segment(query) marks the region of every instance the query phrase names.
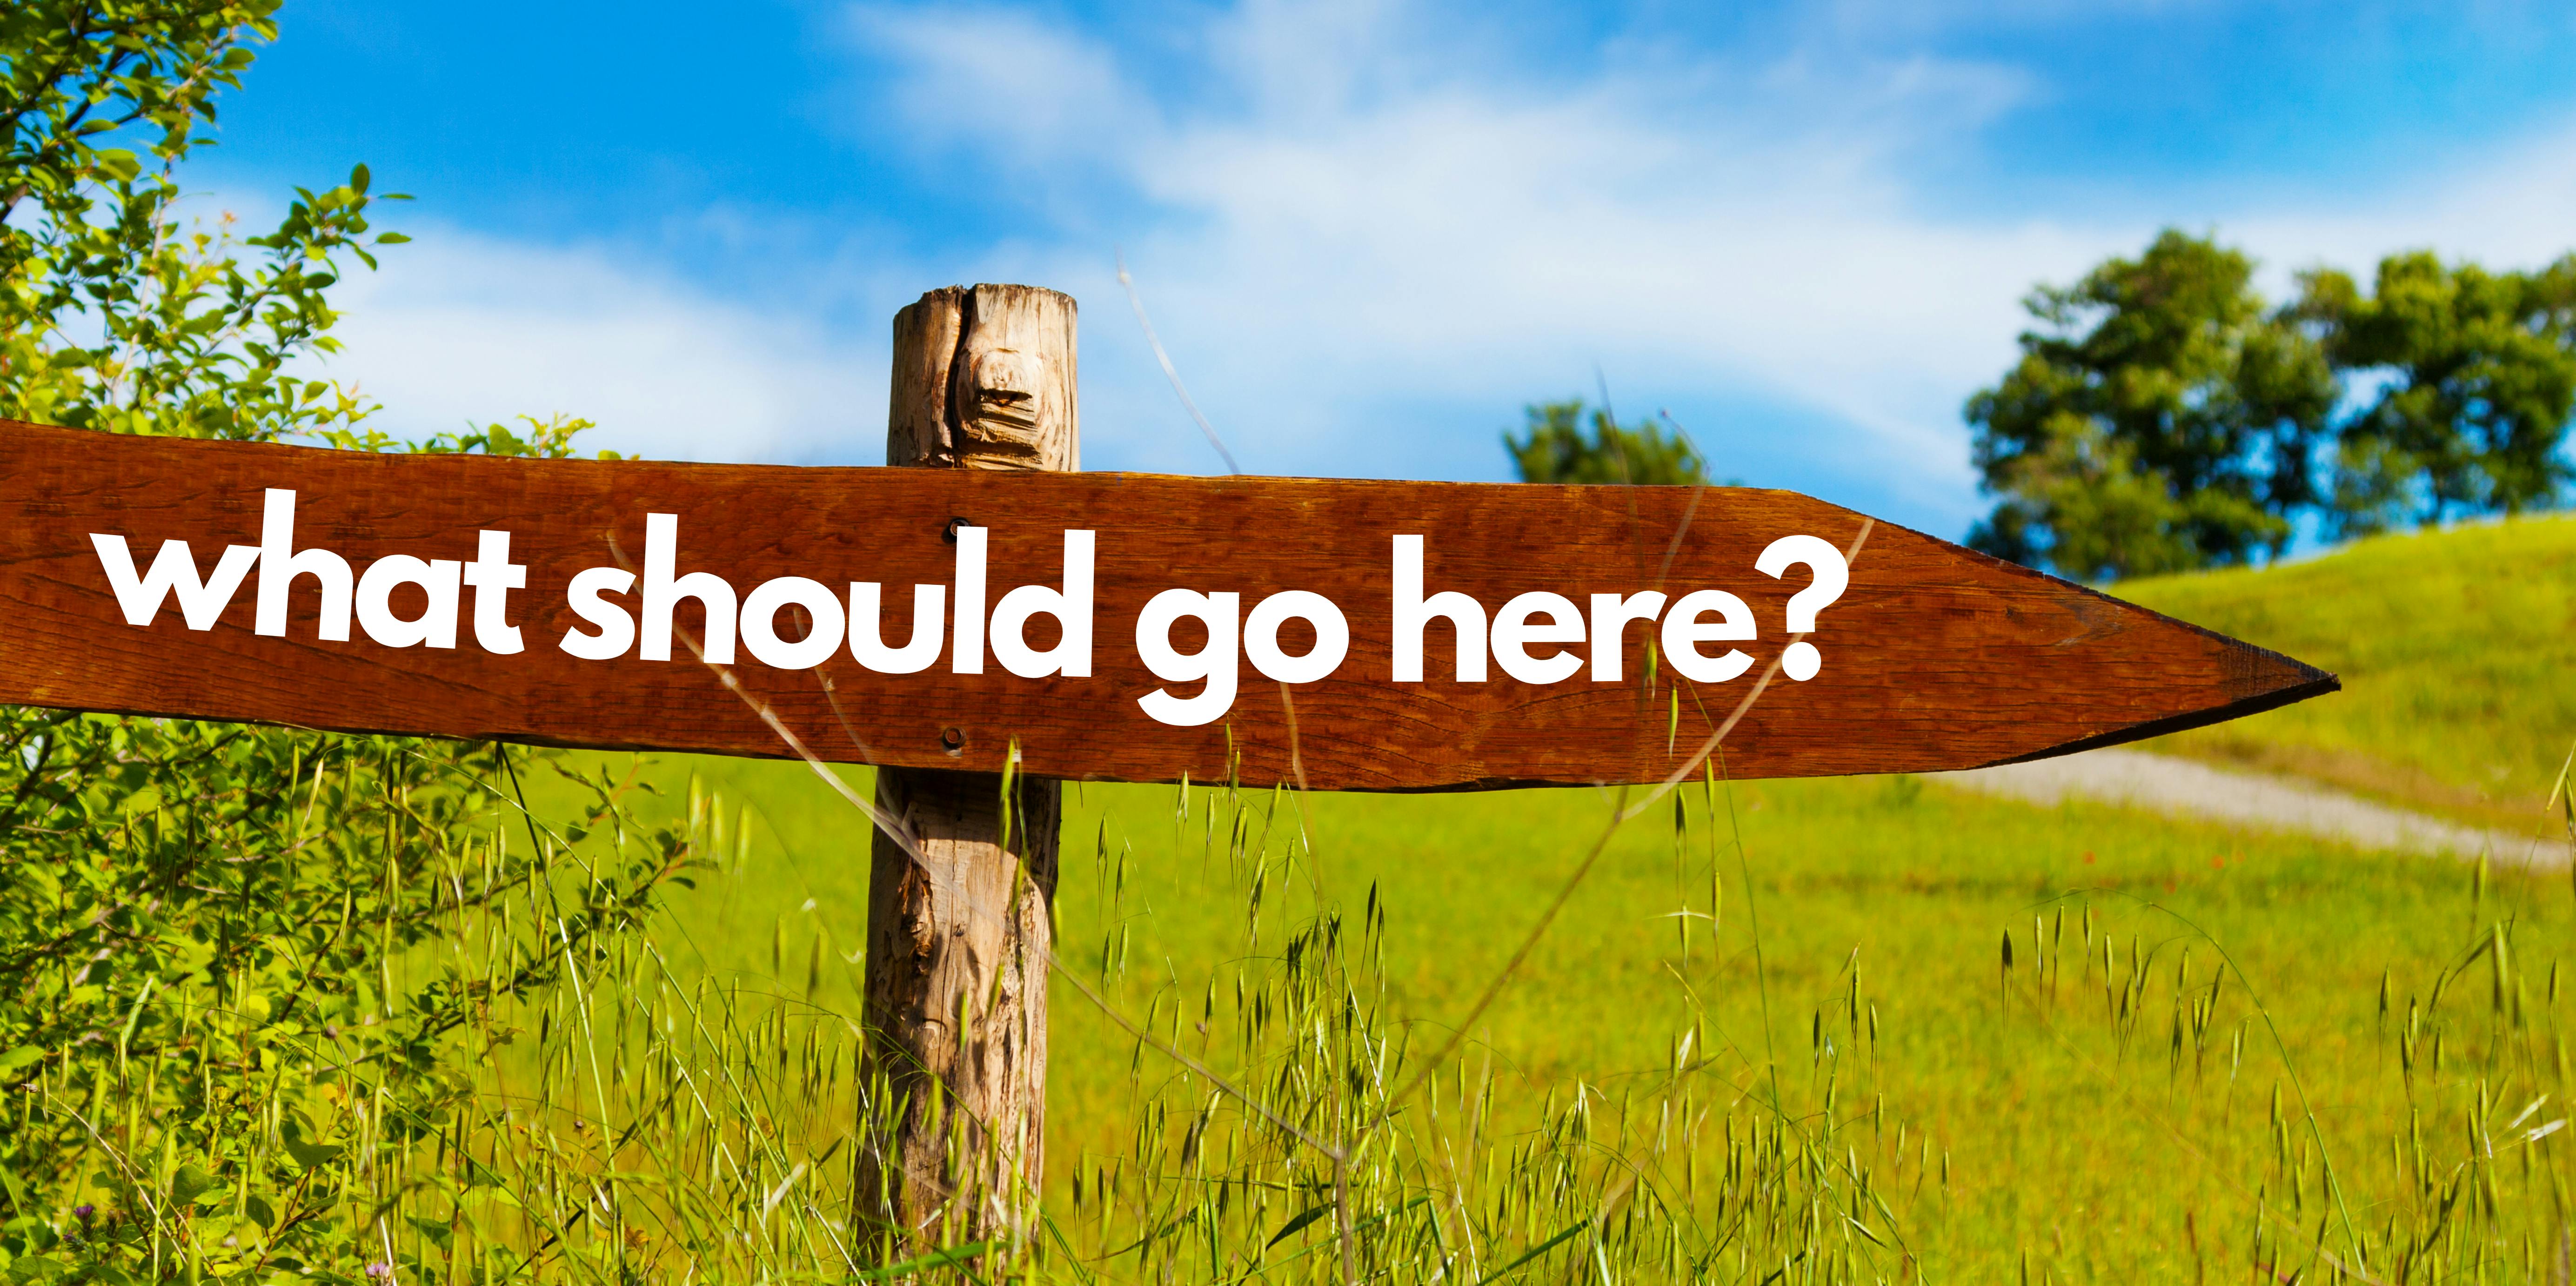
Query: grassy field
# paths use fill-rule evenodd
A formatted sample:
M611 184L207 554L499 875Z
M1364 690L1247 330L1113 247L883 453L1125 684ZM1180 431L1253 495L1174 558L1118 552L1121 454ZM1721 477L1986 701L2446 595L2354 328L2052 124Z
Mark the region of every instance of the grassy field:
M1887 1279L1986 1281L2029 1268L2031 1281L2238 1280L2257 1259L2288 1275L2345 1253L2347 1212L2384 1269L2392 1241L2487 1211L2465 1254L2509 1280L2559 1254L2564 1137L2516 1142L2561 1117L2560 955L2572 917L2566 876L2487 875L2454 863L2370 856L2302 840L2248 837L2104 809L2039 810L1891 779L1739 784L1629 822L1460 1050L1461 1069L1492 1074L1500 1116L1532 1128L1573 1100L1668 1109L1677 1081L1729 1131L1785 1120L1872 1174L1891 1246L1861 1248ZM1418 1058L1446 1038L1573 874L1609 814L1609 798L1580 790L1451 797L1227 797L1221 790L1084 786L1069 810L1058 912L1062 956L1125 1012L1180 1041L1222 1043L1231 989L1276 965L1282 925L1382 904L1385 998ZM863 831L799 766L713 760L653 764L664 783L694 772L751 813L750 859L679 908L700 967L722 976L820 978L819 1001L854 1009L865 876ZM1208 1089L1137 1043L1060 980L1055 988L1049 1179L1059 1209L1072 1174L1127 1156L1158 1111L1208 1101Z
M874 1212L888 1113L902 1108L863 1053L864 820L799 763L590 754L514 762L589 774L589 787L540 768L526 784L535 816L479 821L402 862L374 886L412 898L390 953L350 1000L309 1025L271 1021L265 992L165 1004L181 1030L202 1022L194 1071L101 1049L85 1080L45 1069L21 1104L42 1100L103 1162L51 1198L52 1224L21 1215L6 1276L37 1281L101 1247L158 1275L275 1265L278 1237L304 1237L337 1280L1355 1282L2563 1282L2576 1267L2563 994L2576 888L2563 865L2539 873L2381 855L2086 805L2035 809L1914 778L1709 782L1672 795L1560 790L1420 797L1070 786L1057 898L1047 1168L1036 1220L972 1245L956 1225L895 1233ZM2557 680L2576 523L2520 523L2362 545L2306 564L2126 587L2134 598L2336 668L2352 690L2166 747L2340 783L2539 834L2569 697ZM302 836L328 780L332 808L452 809L516 792L525 773L410 787L358 799L355 757L285 772L306 800L280 824ZM191 1166L141 1106L180 1083L229 1091ZM397 916L361 923L353 888L322 903L280 960L363 931L392 944Z
M2548 516L2376 539L2280 567L2133 581L2113 588L2115 595L2285 653L2342 675L2345 692L2232 723L2165 739L2154 748L2323 780L2353 790L2493 825L2529 829L2576 733L2576 519Z
M334 1281L956 1281L1049 1283L1716 1282L2566 1281L2572 1256L2563 960L2576 907L2569 876L2379 855L2096 807L2028 808L1912 778L1694 785L1674 795L1571 790L1413 797L1071 786L1058 900L1045 1201L971 1198L1014 1231L890 1227L876 1199L893 1096L857 1025L868 828L801 764L595 755L446 759L406 743L350 738L306 767L302 742L221 740L267 784L212 798L330 865L237 903L290 905L243 954L274 969L191 975L203 939L172 938L173 971L97 978L85 944L43 975L96 1018L58 1064L38 1042L0 1050L21 1132L44 1113L42 1193L0 1166L0 1274L15 1282L301 1276ZM2553 665L2569 524L2531 523L2376 544L2286 569L2132 587L2133 595L2343 669L2353 693L2181 746L2539 828L2529 806L2567 720ZM163 795L41 831L108 844L86 874L167 881ZM303 1008L315 962L372 940L376 965ZM71 925L155 904L65 901L35 863L32 905Z
M1122 1165L1180 1178L1207 1168L1172 1122L1212 1119L1224 1098L1130 1034L1135 1023L1219 1067L1281 975L1290 935L1326 923L1368 925L1353 989L1397 1036L1385 1057L1400 1070L1449 1050L1439 1076L1402 1108L1432 1120L1485 1086L1512 1165L1543 1154L1591 1157L1593 1191L1612 1191L1621 1166L1678 1191L1709 1169L1737 1176L1745 1139L1787 1140L1812 1181L1799 1228L1765 1246L1840 1244L1844 1258L1782 1264L1786 1280L2093 1281L2315 1279L2367 1257L2370 1280L2544 1280L2568 1255L2561 958L2576 912L2567 875L2495 872L2081 805L2042 810L1895 778L1699 786L1619 827L1579 881L1616 801L1592 791L1313 797L1101 785L1071 787L1057 912L1059 955L1125 1022L1060 977L1053 986L1049 1206L1063 1220L1102 1220L1101 1177ZM2576 691L2559 679L2576 596L2576 522L2550 519L2380 540L2284 568L2132 583L2120 595L2340 671L2345 694L2164 742L2160 748L2310 776L2412 804L2528 830L2576 725ZM800 764L667 757L636 764L664 794L641 811L676 816L695 787L720 796L738 860L681 898L666 938L682 969L856 1014L867 869L865 827ZM1475 1007L1561 894L1564 910L1482 1011ZM1290 1211L1264 1205L1248 1216L1257 1245ZM1090 1230L1105 1249L1155 1227ZM1562 1250L1524 1268L1572 1270ZM1849 1227L1820 1219L1842 1200Z

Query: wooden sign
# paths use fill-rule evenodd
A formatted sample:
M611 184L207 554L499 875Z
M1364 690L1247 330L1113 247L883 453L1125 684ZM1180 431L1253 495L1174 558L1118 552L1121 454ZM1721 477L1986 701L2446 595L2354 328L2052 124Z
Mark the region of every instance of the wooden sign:
M828 760L994 771L1016 745L1024 772L1071 779L1298 781L1317 789L1431 790L1666 779L1770 676L1727 740L1726 770L1743 778L1958 769L2118 742L2240 715L2336 689L2333 675L2093 592L1790 492L1731 488L1619 488L875 468L794 468L412 456L115 436L0 422L0 703L549 744L777 756L788 750L725 676Z

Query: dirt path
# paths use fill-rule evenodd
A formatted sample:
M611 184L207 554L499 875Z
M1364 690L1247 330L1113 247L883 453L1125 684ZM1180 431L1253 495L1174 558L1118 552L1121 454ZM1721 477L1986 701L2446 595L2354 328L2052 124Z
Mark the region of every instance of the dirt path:
M2364 847L2471 858L2485 852L2495 863L2565 867L2570 860L2568 843L2455 824L2309 784L2127 749L2113 748L2022 764L1931 776L1932 780L1964 789L2018 798L2045 805L2075 797L2267 829L2307 833Z

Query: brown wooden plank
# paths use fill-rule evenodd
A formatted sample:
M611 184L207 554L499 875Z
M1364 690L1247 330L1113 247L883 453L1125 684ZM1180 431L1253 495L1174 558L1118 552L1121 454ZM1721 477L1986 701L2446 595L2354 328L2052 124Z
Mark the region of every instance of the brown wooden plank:
M742 594L773 576L884 583L892 639L908 631L912 584L948 584L956 552L942 537L952 517L989 528L991 605L1015 584L1055 584L1065 529L1098 533L1094 673L1086 678L951 674L949 659L912 676L863 672L844 651L814 671L773 670L743 655L733 673L826 759L996 770L1016 740L1027 772L1070 778L1274 782L1292 777L1289 702L1247 664L1229 717L1197 728L1157 724L1136 702L1159 687L1131 641L1140 607L1164 588L1239 592L1245 608L1282 589L1321 592L1348 615L1351 653L1330 678L1292 687L1297 760L1311 788L1412 790L1661 779L1683 763L1762 672L1718 684L1644 683L1648 626L1626 629L1623 682L1455 681L1445 624L1429 629L1426 682L1390 681L1391 539L1423 533L1427 589L1465 591L1493 613L1515 594L1728 590L1750 603L1761 632L1745 649L1766 665L1787 642L1782 613L1808 573L1763 576L1753 563L1774 538L1803 533L1846 547L1863 516L1790 492L853 468L809 468L373 455L306 448L126 438L0 421L0 702L564 745L782 755L781 740L680 645L671 661L575 659L556 645L575 622L565 587L585 567L642 566L647 512L677 516L679 572L714 571ZM1812 682L1775 681L1727 740L1726 770L1749 778L1956 769L2136 738L2334 691L2331 674L1903 528L1878 523L1812 638L1825 661ZM125 623L89 535L123 535L140 572L167 538L190 541L203 572L226 544L258 545L265 488L297 490L296 546L332 548L360 571L388 554L470 561L481 529L506 530L529 583L509 601L526 650L502 657L475 646L469 605L454 649L318 640L315 582L298 580L284 637L254 634L255 571L209 631L189 630L169 602L147 628Z

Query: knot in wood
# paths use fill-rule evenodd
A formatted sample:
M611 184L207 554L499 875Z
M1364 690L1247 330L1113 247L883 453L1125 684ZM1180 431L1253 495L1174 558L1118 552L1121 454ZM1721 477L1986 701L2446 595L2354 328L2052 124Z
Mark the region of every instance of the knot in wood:
M981 354L973 364L972 383L980 405L987 414L998 411L1033 414L1039 387L1039 375L1032 360L1016 349L996 348Z
M988 467L1044 467L1047 446L1049 410L1044 392L1044 375L1034 357L1014 348L994 348L975 355L971 363L961 425L967 462Z

